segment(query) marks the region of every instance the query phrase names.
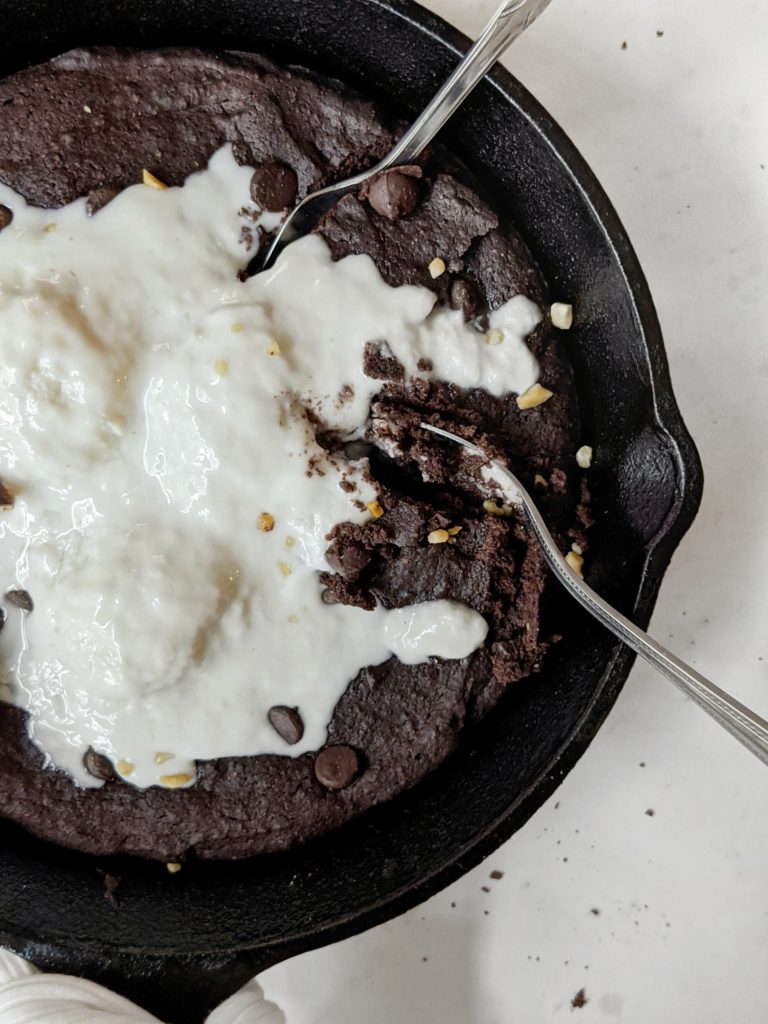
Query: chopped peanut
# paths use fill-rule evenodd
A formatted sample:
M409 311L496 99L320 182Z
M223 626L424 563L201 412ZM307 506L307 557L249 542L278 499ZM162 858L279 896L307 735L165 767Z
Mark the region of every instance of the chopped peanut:
M574 551L570 551L565 555L565 560L570 567L578 575L583 578L583 570L584 560L582 556Z
M194 776L188 773L176 773L178 774L161 775L159 779L160 783L167 788L180 788L186 785L193 780Z
M585 445L580 448L576 453L576 459L577 463L581 468L586 469L590 468L593 454L593 450L592 447Z
M490 514L501 517L507 517L512 515L512 508L505 504L498 505L494 500L485 500L483 503L483 510Z
M550 318L553 325L558 329L567 330L571 328L573 321L573 308L571 304L556 302L551 305L550 310Z
M274 517L270 513L262 512L259 516L256 522L257 529L258 529L262 532L269 532L273 530L275 523Z
M439 257L434 258L427 267L432 278L435 279L441 276L446 270L446 265L443 259Z
M378 518L384 515L384 511L377 499L366 503L366 507L373 518Z
M165 190L168 186L159 179L147 169L145 167L142 172L142 176L143 184L158 190Z
M516 398L517 405L519 409L524 410L536 407L548 401L552 397L553 392L543 387L538 381Z

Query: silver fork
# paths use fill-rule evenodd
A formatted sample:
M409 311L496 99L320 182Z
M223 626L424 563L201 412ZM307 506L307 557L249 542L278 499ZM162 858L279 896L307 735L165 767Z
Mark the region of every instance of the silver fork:
M529 493L507 466L490 458L477 446L453 433L422 421L421 428L464 447L474 454L484 459L492 471L490 477L509 503L521 503L533 530L542 548L546 561L559 580L582 605L602 624L679 688L762 762L768 764L768 722L714 684L661 645L611 606L595 592L565 560Z
M398 165L413 163L504 51L549 4L550 0L504 0L472 47L428 105L387 156L369 170L310 194L297 205L284 222L272 242L258 269L268 269L286 245L309 232L328 209L344 195L359 188L369 179L383 171Z

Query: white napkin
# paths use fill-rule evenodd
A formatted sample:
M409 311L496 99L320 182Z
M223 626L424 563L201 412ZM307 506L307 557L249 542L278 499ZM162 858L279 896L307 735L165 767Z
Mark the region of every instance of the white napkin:
M92 982L71 976L43 973L23 959L8 951L0 949L0 1024L162 1024L158 1019L124 998ZM285 1024L285 1016L273 1003L266 1001L260 985L254 979L209 1014L206 1024Z

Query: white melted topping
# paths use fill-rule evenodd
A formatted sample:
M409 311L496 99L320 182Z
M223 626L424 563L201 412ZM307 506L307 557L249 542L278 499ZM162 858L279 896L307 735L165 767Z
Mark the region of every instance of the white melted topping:
M7 187L0 187L0 202L14 210L13 223L0 234L0 478L16 497L12 509L0 512L0 590L26 588L35 604L27 614L4 602L9 616L0 638L2 696L30 711L30 735L55 763L85 785L99 784L83 770L82 757L89 745L110 757L134 785L164 784L162 776L194 775L194 759L267 753L297 754L322 746L334 706L359 669L396 655L406 662L465 657L482 645L487 628L480 614L442 600L389 612L323 604L318 570L326 569L327 533L340 521L366 522L376 490L363 478L366 462L334 463L317 443L307 407L345 437L359 436L380 383L362 374L364 344L384 339L409 376L435 378L492 392L523 391L537 380L537 364L522 340L541 317L536 305L518 295L493 315L505 341L492 346L456 312L434 308L434 295L424 288L386 286L368 256L352 256L334 264L322 239L312 236L290 245L273 269L242 284L235 276L243 261L239 216L251 177L226 147L182 187L160 191L141 185L127 189L91 219L82 200L54 212L31 208ZM268 723L267 710L274 704L298 706L306 727L302 741L290 748ZM275 519L271 532L256 528L261 512ZM426 374L416 364L426 357L434 368Z

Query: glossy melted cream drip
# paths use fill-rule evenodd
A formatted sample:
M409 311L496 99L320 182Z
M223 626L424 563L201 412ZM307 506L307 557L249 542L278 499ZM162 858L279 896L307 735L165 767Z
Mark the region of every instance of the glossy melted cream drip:
M250 173L224 148L181 188L130 187L90 219L81 200L55 212L30 208L8 188L0 186L0 202L14 210L13 223L0 234L0 477L16 498L11 509L0 512L0 590L27 589L35 605L30 613L5 602L8 618L0 637L1 695L29 711L30 735L54 763L85 785L97 784L81 764L88 746L108 756L134 785L185 785L193 779L195 759L266 753L300 753L322 746L334 705L361 667L382 662L394 652L409 664L433 656L464 658L483 643L487 627L477 612L442 600L391 612L324 605L317 570L326 569L327 534L339 521L365 522L376 493L364 477L365 461L336 463L319 447L307 409L348 438L360 434L379 384L362 374L364 344L384 339L409 376L433 377L493 392L523 391L537 379L537 364L522 340L541 318L537 306L518 295L493 317L505 340L492 346L456 313L434 308L434 295L424 288L386 286L367 255L332 262L323 240L312 236L290 246L273 269L242 284L235 275L245 256L238 240ZM298 706L306 727L302 741L290 748L268 723L267 710L274 704ZM419 359L431 360L430 374L417 370Z

